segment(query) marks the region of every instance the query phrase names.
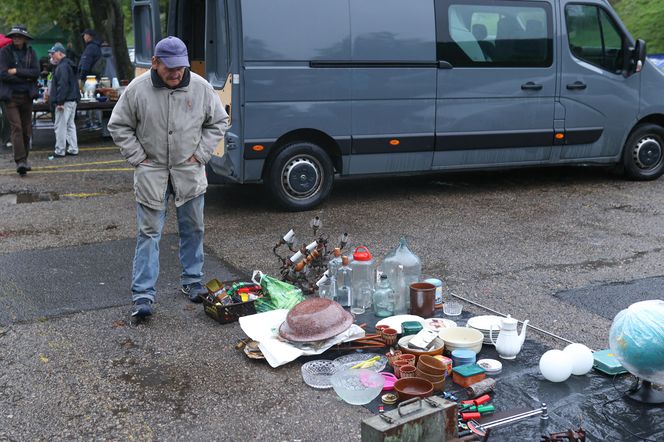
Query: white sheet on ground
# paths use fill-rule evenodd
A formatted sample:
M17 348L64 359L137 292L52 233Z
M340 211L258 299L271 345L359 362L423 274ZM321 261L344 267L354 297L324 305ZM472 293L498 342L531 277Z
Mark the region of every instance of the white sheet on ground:
M280 340L278 336L278 328L285 320L289 310L281 309L240 317L239 324L247 336L259 343L259 348L272 368L278 367L294 360L303 355L313 355L320 354L337 344L363 337L365 333L363 329L354 324L344 332L329 339L318 343L314 346L309 344L303 345L297 345Z

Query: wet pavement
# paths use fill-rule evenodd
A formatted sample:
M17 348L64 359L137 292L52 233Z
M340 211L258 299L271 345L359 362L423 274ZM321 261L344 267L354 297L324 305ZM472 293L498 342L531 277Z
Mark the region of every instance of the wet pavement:
M167 218L156 317L138 328L128 324L130 266L136 232L131 169L121 158L116 147L96 134L82 136L80 156L48 161L51 143L46 130L36 134L36 149L31 155L33 171L21 179L14 171L10 152L0 150L0 304L5 310L0 315L0 440L126 439L151 440L358 440L361 420L371 414L365 409L342 404L331 391L316 391L302 384L298 361L276 369L247 358L233 347L244 336L237 323L221 325L206 317L200 306L189 303L179 291L173 210ZM270 249L292 227L303 243L312 240L308 222L316 214L324 221L322 231L333 239L348 231L352 247L366 245L380 259L405 235L412 250L422 259L424 274L442 278L450 291L595 349L605 348L613 313L644 298L664 299L664 219L664 181L632 183L604 170L579 167L338 181L329 200L314 211L290 214L277 209L261 186L211 186L206 197L206 277L222 278L227 273L247 277L255 268L274 275L279 266ZM527 337L552 348L563 348L565 344L531 330ZM487 312L466 304L463 308L482 315Z

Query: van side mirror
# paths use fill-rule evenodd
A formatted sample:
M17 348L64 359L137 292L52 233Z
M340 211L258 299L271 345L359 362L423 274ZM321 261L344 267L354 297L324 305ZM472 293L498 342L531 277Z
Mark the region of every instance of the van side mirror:
M637 39L635 43L634 47L628 48L625 66L624 70L625 76L629 76L633 74L641 71L645 62L646 56L646 42L641 39Z

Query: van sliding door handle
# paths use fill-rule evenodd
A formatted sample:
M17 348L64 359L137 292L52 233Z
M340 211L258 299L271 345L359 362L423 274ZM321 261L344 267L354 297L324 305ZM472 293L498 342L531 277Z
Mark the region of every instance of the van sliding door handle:
M437 63L438 70L439 69L451 69L454 67L448 62L443 60L439 60Z
M533 82L528 82L526 83L521 85L521 89L524 90L533 90L537 91L542 89L544 87L540 84L537 84Z
M566 88L569 90L583 90L587 88L587 85L584 83L580 81L576 81L576 82L567 85Z

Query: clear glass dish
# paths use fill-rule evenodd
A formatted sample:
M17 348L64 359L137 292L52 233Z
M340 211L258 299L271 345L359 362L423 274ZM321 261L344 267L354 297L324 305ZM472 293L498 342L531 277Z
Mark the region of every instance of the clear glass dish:
M301 371L304 382L311 387L318 389L327 389L332 388L331 378L341 367L340 363L330 360L313 360L302 365Z
M365 369L346 369L337 372L332 377L331 381L335 392L346 402L353 405L363 405L369 403L380 394L385 383L385 379L380 373Z
M443 307L443 311L445 315L452 316L457 316L461 314L462 310L463 307L461 303L453 301L449 301L444 303Z

